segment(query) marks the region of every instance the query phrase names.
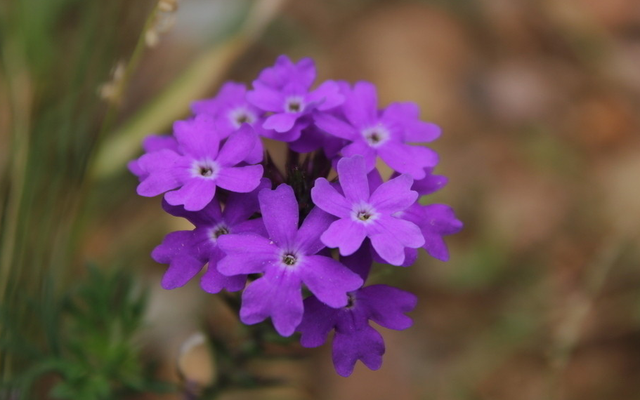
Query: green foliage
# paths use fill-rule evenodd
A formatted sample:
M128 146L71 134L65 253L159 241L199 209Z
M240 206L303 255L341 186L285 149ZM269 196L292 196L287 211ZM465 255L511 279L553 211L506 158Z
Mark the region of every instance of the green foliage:
M18 391L19 399L28 399L33 389L48 378L54 381L49 394L54 399L120 399L135 393L166 391L169 386L155 380L151 364L144 361L141 349L136 342L136 336L141 327L147 297L144 291L136 287L133 277L121 268L106 272L92 265L87 271L87 277L61 298L56 300L46 293L46 306L39 310L34 307L37 302L31 302L30 310L38 329L48 338L44 346L21 335L13 328L11 310L2 309L0 320L10 333L0 347L3 351L12 352L15 356L29 359L29 367L4 385Z

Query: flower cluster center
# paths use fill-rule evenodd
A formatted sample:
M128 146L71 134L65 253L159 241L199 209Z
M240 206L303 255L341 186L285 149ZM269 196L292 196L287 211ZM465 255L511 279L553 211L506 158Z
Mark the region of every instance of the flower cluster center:
M366 221L370 219L371 218L371 214L369 212L365 211L359 211L357 214L357 218L362 221Z
M213 174L213 170L209 167L205 166L200 166L199 171L200 175L204 177L208 177L212 175Z

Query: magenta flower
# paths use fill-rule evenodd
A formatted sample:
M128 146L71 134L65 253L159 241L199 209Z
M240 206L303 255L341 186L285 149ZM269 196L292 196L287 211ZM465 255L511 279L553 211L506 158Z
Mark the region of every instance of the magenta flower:
M415 295L387 285L371 285L349 293L349 303L343 308L330 308L313 296L304 300L304 316L296 331L302 332L301 343L303 347L317 347L324 344L330 331L335 329L332 346L332 355L334 366L338 374L344 377L350 376L358 359L374 371L381 367L385 346L382 336L369 324L369 319L388 329L401 330L409 328L412 324L412 320L404 314L414 309L418 300ZM371 262L368 250L360 250L352 256L345 259L344 263L357 272L365 279Z
M260 207L269 238L255 234L227 235L219 238L218 243L227 256L218 263L218 269L222 274L230 275L262 273L263 275L248 286L243 293L240 317L245 324L254 324L271 317L276 330L283 336L291 335L300 322L303 314L302 283L324 303L332 307L341 307L346 305L348 300L347 293L360 287L363 283L361 278L333 258L317 254L325 247L319 239L320 234L331 222L333 218L318 208L313 209L298 230L299 213L297 201L291 187L283 184L275 190L262 190L259 195Z
M253 190L259 185L263 170L262 165L251 165L239 166L238 164L245 160L255 144L255 134L249 125L244 125L220 146L220 139L213 130L213 122L209 116L198 115L195 119L175 122L175 137L178 143L178 150L164 149L143 155L138 161L138 166L149 174L139 183L137 190L139 195L151 197L167 192L164 199L171 205L183 205L187 211L199 211L212 201L218 186L229 191L245 193Z
M393 103L383 110L378 112L376 88L372 83L358 81L341 106L345 119L326 113L317 113L314 117L316 125L321 129L333 135L347 140L351 143L344 147L341 152L343 156L362 155L366 162L367 171L374 170L377 155L390 167L397 172L410 174L415 180L425 178L425 169L435 166L438 161L437 153L427 147L410 145L409 142L429 142L440 136L440 130L436 125L419 121L419 111L414 103Z
M401 213L401 218L414 223L419 227L425 240L423 247L427 252L431 256L442 261L448 261L449 257L449 252L442 236L451 235L457 233L463 228L462 222L457 219L452 208L443 204L435 204L424 206L416 203Z
M210 115L213 119L216 132L223 139L228 137L242 126L243 123L247 123L253 127L257 135L255 138L256 143L253 150L245 161L250 164L262 161L264 151L260 137L269 135L269 132L262 128L264 120L264 113L249 103L246 99L246 94L247 90L244 84L233 82L226 82L214 98L197 101L193 103L191 107L193 112L197 115L202 114Z
M315 66L310 59L303 59L296 66L286 56L282 56L277 59L276 65L263 71L257 80L253 82L254 90L247 93L247 100L260 110L271 113L264 122L263 128L275 131L270 138L287 142L291 142L300 138L301 131L311 123L310 119L304 117L308 116L315 110L325 111L341 104L344 100L337 83L333 81L326 81L314 90L310 90L316 74Z
M402 265L405 259L405 247L418 248L425 244L421 231L414 223L396 217L395 214L406 209L417 200L418 194L410 190L413 180L409 175L404 174L382 184L371 193L364 159L360 156L348 157L338 161L337 168L340 186L344 195L340 194L325 178L318 178L311 193L314 204L325 211L338 217L321 236L322 243L331 248L339 248L340 255L350 255L360 248L365 238L370 238L373 248L387 262L394 265Z
M271 186L266 177L254 191L244 194L230 193L227 205L222 212L219 202L216 198L200 211L195 212L187 211L181 206L172 206L163 201L163 208L172 215L185 218L195 226L195 230L172 232L165 237L162 243L153 250L152 256L155 261L170 265L162 278L162 287L166 289L173 289L183 286L197 274L208 262L208 269L201 279L201 288L210 293L217 293L224 289L231 292L242 290L246 282L246 275L226 276L219 273L217 269L217 263L224 255L217 245L219 236L230 234L249 233L264 234L265 230L261 219L248 219L258 211L258 191Z

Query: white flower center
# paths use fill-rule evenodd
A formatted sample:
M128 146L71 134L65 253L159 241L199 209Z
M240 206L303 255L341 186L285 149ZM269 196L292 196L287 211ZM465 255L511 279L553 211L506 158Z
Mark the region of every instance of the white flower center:
M352 220L365 224L368 224L377 219L379 215L375 209L370 205L365 203L361 203L353 207L351 212L351 216Z
M214 161L208 159L206 160L198 160L193 162L191 170L192 176L201 178L206 179L215 179L217 176L220 168L218 164Z
M377 147L381 145L389 139L390 135L388 130L382 125L379 124L375 126L363 129L361 133L368 144L373 147Z
M304 103L302 98L298 96L291 96L286 99L285 104L285 111L289 113L299 113L303 111L304 109Z
M256 121L257 117L254 113L248 110L244 107L239 107L230 111L228 115L232 125L238 129L243 123L247 123L251 124Z
M224 223L220 223L209 230L209 236L210 238L214 243L220 236L231 233L229 229Z

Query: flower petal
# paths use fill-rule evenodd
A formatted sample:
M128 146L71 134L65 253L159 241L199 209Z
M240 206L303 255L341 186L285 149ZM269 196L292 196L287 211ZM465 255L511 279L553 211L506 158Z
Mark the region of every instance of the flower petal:
M261 110L269 112L282 112L285 104L285 98L284 94L257 81L254 81L253 85L255 90L247 92L247 101Z
M220 273L229 276L244 274L261 273L265 271L269 265L277 260L279 250L269 239L253 234L230 234L220 236L217 241L218 247L227 255L218 262L217 268Z
M320 240L320 236L329 226L336 218L332 215L325 212L318 207L314 207L304 220L296 235L295 241L297 249L308 255L313 255L317 253L322 249L326 247Z
M365 158L366 172L372 171L376 166L377 153L375 149L371 147L362 139L359 139L346 146L341 150L341 154L345 157L356 156L361 156Z
M376 330L367 325L364 329L346 333L336 331L332 346L332 356L335 369L338 374L344 377L350 376L355 366L356 361L361 360L370 370L376 370L380 368L382 364L382 356L386 350L382 336Z
M347 200L351 204L369 200L370 193L364 157L357 155L352 157L344 157L338 161L337 168L339 182Z
M179 144L179 148L184 154L188 154L196 158L206 158L215 159L218 154L220 139L216 133L215 124L214 119L209 115L199 113L196 117L188 120L176 121L173 126L174 131L174 135Z
M332 223L327 230L321 236L322 241L328 248L339 248L340 254L344 256L353 254L361 245L366 236L366 231L362 223L353 221L349 218L345 218Z
M371 205L380 212L391 214L405 209L414 203L418 197L418 193L410 190L413 183L411 176L407 174L403 174L384 183L373 192L370 198Z
M366 302L369 313L369 318L380 325L388 329L401 330L409 328L413 323L412 319L404 314L413 310L417 303L417 297L411 293L386 285L373 285L362 288L358 293L357 302Z
M318 109L322 111L336 107L344 102L344 96L340 92L338 84L333 81L325 81L314 90L308 94L306 100L309 102L313 102L318 103Z
M362 286L363 282L362 278L337 261L329 257L316 255L306 257L304 264L300 266L300 275L303 282L318 299L329 306L335 308L346 306L348 301L347 292L353 291Z
M324 178L317 178L314 186L311 190L311 196L315 205L330 214L343 218L349 217L351 209L349 204L346 200L345 197L338 193L336 189Z
M220 150L217 160L220 166L225 167L234 166L244 160L251 152L256 143L257 136L250 124L243 123L241 127L228 138Z
M355 84L353 90L349 93L343 106L344 113L351 124L359 128L365 128L377 122L377 95L375 85L369 82L360 81Z
M275 131L281 133L286 132L292 129L295 123L299 116L299 113L280 113L269 116L265 121L262 126L265 129L271 129Z
M198 211L202 209L211 202L214 197L216 190L216 181L208 179L203 179L195 177L186 182L180 189L173 191L167 192L164 197L167 202L171 205L184 205L185 210L190 211Z
M324 344L330 331L334 328L335 324L336 314L343 310L336 309L329 307L320 301L314 296L309 296L304 302L304 313L303 318L296 330L301 333L300 344L305 348L317 347Z
M200 283L202 289L209 293L218 293L224 289L229 292L236 292L244 289L247 279L247 275L239 275L229 276L223 275L217 270L215 266L210 263L208 269L202 277Z
M241 321L246 324L254 324L262 321L270 316L277 332L281 335L286 337L291 335L302 320L303 312L302 292L299 278L294 274L281 273L274 277L266 275L249 284L243 293L240 314Z
M316 126L323 131L340 138L350 140L354 140L358 136L357 131L352 125L339 119L331 114L316 112L313 116Z
M268 178L261 178L259 185L255 189L248 193L230 193L226 203L223 214L226 221L232 225L246 220L259 210L258 194L261 190L272 187Z
M217 185L224 189L234 192L247 193L255 189L259 184L263 173L263 169L262 165L248 165L250 166L221 168L216 179Z
M298 203L292 188L285 184L281 184L277 189L273 190L263 189L259 194L260 209L261 209L263 221L271 239L282 248L288 248L294 243L294 239L298 230L299 212Z
M434 167L438 162L438 156L433 150L426 147L418 146L413 146L390 140L378 148L378 154L391 168L400 173L408 173L415 179L421 179L425 177L425 168Z

